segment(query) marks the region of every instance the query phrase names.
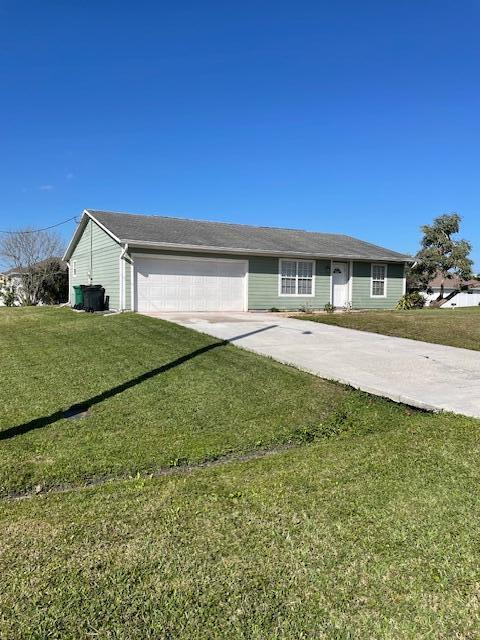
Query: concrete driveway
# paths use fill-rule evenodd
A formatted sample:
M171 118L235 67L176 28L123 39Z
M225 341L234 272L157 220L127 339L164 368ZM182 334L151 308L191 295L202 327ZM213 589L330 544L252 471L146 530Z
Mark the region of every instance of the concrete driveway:
M230 341L244 348L296 367L327 379L339 381L373 394L382 396L417 407L437 411L448 411L480 418L480 352L386 336L289 318L268 313L152 313L147 315L159 317L212 336Z

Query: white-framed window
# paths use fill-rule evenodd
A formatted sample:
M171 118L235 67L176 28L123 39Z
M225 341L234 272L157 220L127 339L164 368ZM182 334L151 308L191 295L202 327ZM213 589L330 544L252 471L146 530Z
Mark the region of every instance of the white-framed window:
M315 261L311 260L299 260L281 259L279 262L279 296L294 296L309 297L314 296Z
M75 277L76 277L77 273L77 262L78 261L74 260L72 262L72 276Z
M387 294L387 264L371 264L371 297L378 297L385 298Z

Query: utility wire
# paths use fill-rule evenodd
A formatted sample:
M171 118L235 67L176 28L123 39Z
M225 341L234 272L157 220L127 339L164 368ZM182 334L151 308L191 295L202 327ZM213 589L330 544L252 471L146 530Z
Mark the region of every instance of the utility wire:
M27 233L35 233L48 230L59 226L67 223L73 220L77 221L77 215L63 221L47 227L38 229L30 229L17 231L11 230L0 230L0 233L8 234Z

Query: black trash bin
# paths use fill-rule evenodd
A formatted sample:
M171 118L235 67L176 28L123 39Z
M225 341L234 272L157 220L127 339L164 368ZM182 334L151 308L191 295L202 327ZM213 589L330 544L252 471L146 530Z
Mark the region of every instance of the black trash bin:
M105 289L100 285L89 285L84 287L84 309L88 312L103 311L105 307L104 301L105 295Z

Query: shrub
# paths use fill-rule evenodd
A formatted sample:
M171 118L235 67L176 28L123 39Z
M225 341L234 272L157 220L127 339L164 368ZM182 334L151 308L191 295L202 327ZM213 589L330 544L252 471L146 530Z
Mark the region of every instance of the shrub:
M305 304L304 304L299 307L299 311L305 313L313 313L313 308L307 303Z
M421 293L417 291L412 292L407 294L401 297L396 306L396 310L407 310L419 308L424 308L426 301L424 297Z
M11 287L6 287L0 291L0 298L4 301L5 306L10 307L14 306L16 301L16 292L14 286L9 286Z
M330 303L326 303L324 306L324 311L328 313L332 313L335 311L335 307Z

